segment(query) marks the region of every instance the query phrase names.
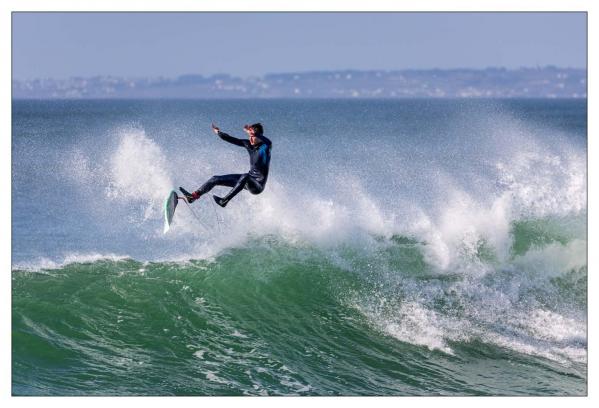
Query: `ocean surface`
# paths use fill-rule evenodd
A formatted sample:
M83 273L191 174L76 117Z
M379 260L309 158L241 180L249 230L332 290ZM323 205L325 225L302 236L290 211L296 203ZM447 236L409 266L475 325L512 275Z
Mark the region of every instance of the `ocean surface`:
M12 395L587 395L587 100L476 100L186 100L12 101ZM242 125L261 121L273 145L270 177L263 195L242 192L223 210L206 197L189 207L180 203L170 232L163 234L163 200L173 187L197 188L212 175L247 172L249 165L246 150L223 142L209 130L212 121L228 133L242 138ZM228 190L217 186L215 195Z

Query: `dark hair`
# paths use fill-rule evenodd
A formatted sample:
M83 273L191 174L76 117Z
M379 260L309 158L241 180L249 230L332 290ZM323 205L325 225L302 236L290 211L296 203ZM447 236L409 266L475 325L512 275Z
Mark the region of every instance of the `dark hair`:
M261 123L256 123L251 125L250 124L250 128L254 129L255 132L261 134L263 133L263 127Z

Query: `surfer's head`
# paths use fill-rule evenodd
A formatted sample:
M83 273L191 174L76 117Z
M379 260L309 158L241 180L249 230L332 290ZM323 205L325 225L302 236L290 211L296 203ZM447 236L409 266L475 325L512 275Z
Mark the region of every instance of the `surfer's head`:
M250 125L246 125L244 126L244 130L248 135L251 144L253 145L259 142L258 141L256 137L256 136L260 136L263 132L263 128L262 124L258 123L257 123Z
M256 123L249 126L251 127L249 128L253 129L256 134L262 134L263 132L263 127L261 123Z

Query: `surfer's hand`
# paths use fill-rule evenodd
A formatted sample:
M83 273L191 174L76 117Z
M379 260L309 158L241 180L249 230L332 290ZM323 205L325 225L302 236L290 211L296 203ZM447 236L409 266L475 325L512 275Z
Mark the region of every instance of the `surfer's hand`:
M211 124L212 129L216 135L217 134L219 134L217 133L221 130L219 128L214 125L214 123Z

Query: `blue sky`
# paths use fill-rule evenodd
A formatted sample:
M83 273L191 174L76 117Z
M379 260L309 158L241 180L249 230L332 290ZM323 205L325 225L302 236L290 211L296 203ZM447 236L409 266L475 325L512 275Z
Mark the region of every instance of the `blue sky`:
M155 76L173 77L190 73L208 75L223 73L245 76L282 72L347 69L375 69L482 68L490 66L513 68L524 66L550 65L581 68L586 66L586 13L577 13L13 13L13 79L62 78L73 76L111 75L136 77Z

